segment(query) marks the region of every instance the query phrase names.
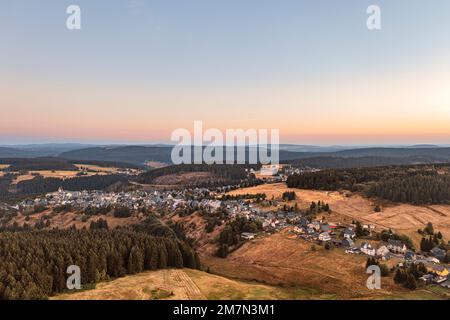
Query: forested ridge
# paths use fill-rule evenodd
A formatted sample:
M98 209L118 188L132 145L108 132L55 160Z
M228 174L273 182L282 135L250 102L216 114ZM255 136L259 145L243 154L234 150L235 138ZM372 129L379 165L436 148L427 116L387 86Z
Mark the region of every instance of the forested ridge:
M155 237L145 232L117 229L112 231L104 229L84 230L68 229L70 230L53 230L6 232L0 232L0 299L43 299L62 292L66 290L66 282L69 275L65 272L70 265L78 265L81 270L81 283L85 285L130 274L169 267L179 268L183 267L199 268L199 261L197 255L185 241L181 241L174 237Z
M450 202L450 176L448 172L449 165L420 165L418 166L401 166L369 168L339 169L330 169L313 172L307 172L290 176L287 180L287 186L293 188L324 190L332 191L337 190L347 190L355 192L362 192L366 195L372 197L377 197L396 202L419 204L429 204L446 203Z
M215 164L211 165L204 164L198 165L183 164L181 165L176 165L157 169L145 172L136 177L138 182L148 184L152 184L155 178L172 174L194 172L207 172L212 174L210 181L206 182L204 186L214 186L232 184L237 184L246 179L254 179L254 175L249 175L248 170L251 168L260 168L256 165L253 166L249 165L219 165Z

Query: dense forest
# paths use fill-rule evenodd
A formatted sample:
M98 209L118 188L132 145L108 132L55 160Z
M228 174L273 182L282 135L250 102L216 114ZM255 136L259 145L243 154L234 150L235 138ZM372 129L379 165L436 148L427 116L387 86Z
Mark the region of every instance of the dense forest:
M95 176L77 177L68 179L50 178L45 178L38 176L31 180L20 181L17 185L17 191L23 194L38 194L57 191L61 187L65 190L75 191L88 190L100 190L119 182L126 182L127 178L122 175L93 175Z
M450 200L450 176L443 176L435 174L437 175L418 175L402 178L394 178L380 181L372 186L365 192L367 196L374 196L396 202L419 204L433 204L448 203Z
M232 184L238 184L245 180L250 180L254 179L254 175L247 173L250 168L256 169L260 166L240 165L186 165L176 165L157 169L145 172L136 177L138 182L148 184L152 184L156 178L167 175L173 174L193 172L206 172L211 173L211 180L205 183L201 186L218 186Z
M410 165L420 163L436 163L440 161L430 156L391 157L381 156L344 157L332 156L317 156L315 157L311 157L285 161L283 163L289 164L295 167L303 169L310 168L318 168L325 169L336 168L334 169L343 168L353 168L374 167L400 165Z
M66 281L69 275L65 272L70 265L78 265L81 270L81 282L84 286L98 282L140 272L144 270L152 270L170 267L179 268L183 267L198 268L200 264L198 258L189 245L185 242L173 237L156 237L144 232L138 232L130 230L107 230L96 224L91 230L68 230L0 232L0 299L42 299L66 291Z
M391 201L418 204L429 204L446 203L450 201L450 175L448 175L448 165L431 165L426 166L402 166L367 168L341 169L328 169L315 172L307 172L290 176L287 180L287 186L293 188L313 189L334 191L335 190L345 190L363 192L366 196L383 198Z

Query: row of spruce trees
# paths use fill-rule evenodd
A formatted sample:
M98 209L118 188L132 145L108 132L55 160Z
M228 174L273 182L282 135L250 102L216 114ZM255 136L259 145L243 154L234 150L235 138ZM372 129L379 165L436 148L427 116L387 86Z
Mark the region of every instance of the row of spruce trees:
M186 267L191 268L200 268L200 263L197 255L186 242L173 237L156 237L144 232L122 229L111 230L93 228L93 230L51 230L11 232L0 232L0 299L44 299L48 297L65 291L67 278L66 270L71 265L78 265L81 270L81 282L84 286L102 281L140 272L147 270L155 270L169 267L178 268Z

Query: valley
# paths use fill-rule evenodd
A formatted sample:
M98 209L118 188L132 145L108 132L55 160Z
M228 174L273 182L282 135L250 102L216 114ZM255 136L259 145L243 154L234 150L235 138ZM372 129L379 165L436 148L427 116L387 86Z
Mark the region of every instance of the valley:
M342 189L334 191L288 188L285 177L299 170L287 165L280 166L281 170L272 176L262 175L257 168L241 166L186 166L166 167L137 173L131 168L92 164L74 164L79 170L95 172L95 177L110 177L126 172L121 183L99 190L66 191L61 187L56 191L29 197L14 204L1 205L0 227L7 232L27 233L38 229L42 237L53 237L55 230L77 230L95 235L100 231L111 233L128 232L138 237L143 232L148 235L173 239L189 245L198 255L199 265L183 255L183 264L197 265L198 269L174 269L169 267L182 263L172 259L168 265L163 262L147 261L150 257L143 247L144 261L136 258L137 270L126 265L127 255L123 257L124 268L118 278L105 267L96 270L101 276L89 275L90 279L97 279L93 290L90 283L84 291L52 295L54 299L137 299L141 300L168 299L410 299L418 298L439 299L448 298L448 292L441 285L445 279L440 270L450 270L444 256L422 251L424 231L429 225L433 226L435 241L439 231L441 242L432 246L446 248L446 242L450 235L450 204L430 204L418 205L395 202L368 196L361 192ZM423 265L431 279L429 283L423 283L417 276L413 290L396 280L396 274L402 270L408 272L412 265ZM366 265L372 257L388 274L382 277L380 290L369 290L366 285ZM406 251L398 252L388 246L399 239ZM78 178L60 177L61 184ZM158 263L157 271L146 269L153 263ZM309 174L322 174L319 169L305 171ZM408 252L413 253L413 261L406 257ZM58 170L49 170L49 174L59 174Z

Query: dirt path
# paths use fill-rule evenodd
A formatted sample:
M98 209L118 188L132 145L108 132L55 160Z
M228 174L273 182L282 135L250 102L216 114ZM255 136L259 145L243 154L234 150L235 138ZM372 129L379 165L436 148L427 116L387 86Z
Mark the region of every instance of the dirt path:
M182 270L171 270L170 280L183 289L185 293L189 300L206 300L206 297L203 295L198 287L186 273Z
M152 271L117 279L109 282L99 283L95 289L60 295L52 299L75 300L144 300L155 299L151 292L157 290L157 291L170 293L170 296L165 296L161 299L196 300L202 300L207 298L202 293L199 288L183 270L177 269L166 269L164 270Z

